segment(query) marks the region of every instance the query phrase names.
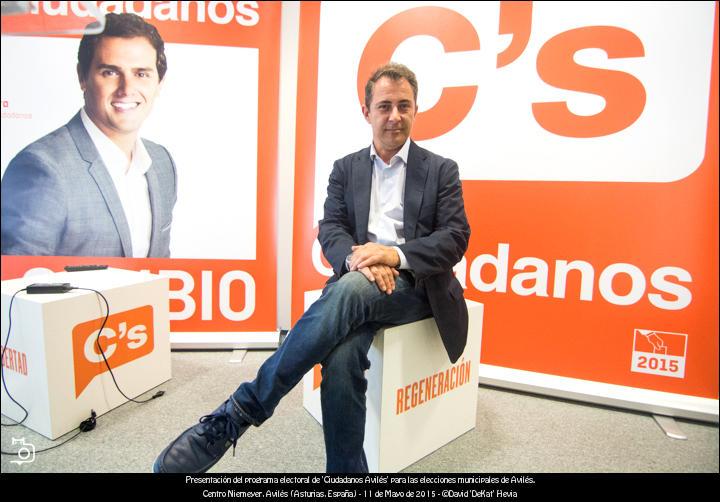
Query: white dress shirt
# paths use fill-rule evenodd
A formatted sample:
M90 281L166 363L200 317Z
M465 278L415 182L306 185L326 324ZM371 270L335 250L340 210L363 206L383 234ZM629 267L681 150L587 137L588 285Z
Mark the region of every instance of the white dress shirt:
M392 246L397 252L400 259L400 269L406 269L410 268L404 255L398 246L405 243L404 224L404 192L410 140L409 137L403 146L390 160L389 164L385 163L377 153L371 142L370 153L373 165L370 206L367 237L369 241L388 246Z
M132 152L132 160L128 161L127 157L123 151L94 124L83 108L80 113L83 124L99 153L112 179L120 200L130 230L132 245L133 257L148 257L152 227L152 215L147 180L145 174L153 163L142 141L138 138Z

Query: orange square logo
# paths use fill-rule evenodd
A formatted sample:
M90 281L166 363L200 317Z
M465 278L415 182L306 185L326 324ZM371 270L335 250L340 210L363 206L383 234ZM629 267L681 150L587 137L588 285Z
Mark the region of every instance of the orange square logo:
M154 348L153 315L152 306L147 305L138 308L110 315L104 327L100 332L105 316L76 325L72 332L75 381L75 390L76 398L80 395L95 377L108 370L98 345L102 348L108 363L113 369L150 354Z

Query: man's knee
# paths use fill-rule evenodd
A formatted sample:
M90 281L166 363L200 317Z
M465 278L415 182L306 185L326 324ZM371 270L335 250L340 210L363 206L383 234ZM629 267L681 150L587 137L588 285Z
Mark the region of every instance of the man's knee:
M351 292L362 291L369 289L369 286L375 286L367 278L364 274L358 271L353 271L345 274L337 281L337 285L346 290Z
M377 287L366 278L361 272L354 271L345 274L336 282L330 285L326 293L342 299L342 301L355 300L361 301L372 298L376 295Z

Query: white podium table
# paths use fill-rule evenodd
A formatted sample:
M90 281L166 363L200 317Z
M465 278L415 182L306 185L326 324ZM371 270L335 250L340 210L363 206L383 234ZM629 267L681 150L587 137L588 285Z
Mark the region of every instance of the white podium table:
M29 412L23 425L53 440L74 429L94 411L99 416L128 401L117 389L96 344L97 335L106 315L106 304L97 293L85 290L74 290L61 294L36 294L18 293L13 301L11 331L2 362L4 379L12 397ZM120 388L131 399L171 378L169 323L168 279L154 274L109 268L105 270L59 273L2 281L2 343L4 349L8 334L8 312L13 294L32 283L68 283L72 286L97 290L106 297L110 308L110 315L100 335L100 343ZM22 420L25 412L11 400L2 387L2 414L16 421Z

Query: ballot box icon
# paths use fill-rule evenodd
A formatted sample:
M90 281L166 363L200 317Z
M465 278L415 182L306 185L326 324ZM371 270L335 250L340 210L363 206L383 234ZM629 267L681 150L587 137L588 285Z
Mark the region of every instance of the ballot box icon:
M634 338L631 371L676 378L684 378L685 370L688 334L645 329L634 329Z

